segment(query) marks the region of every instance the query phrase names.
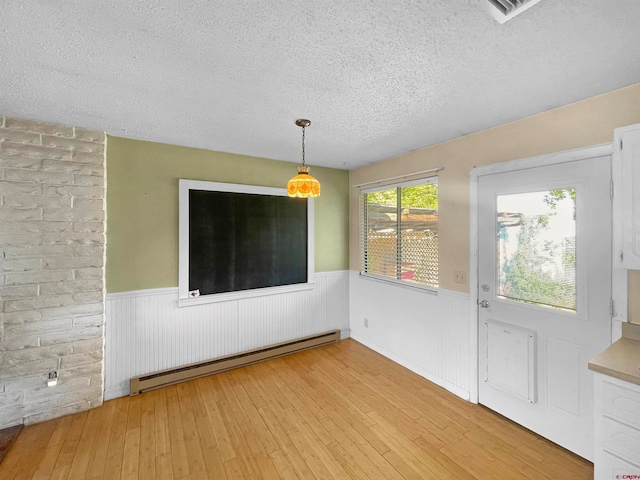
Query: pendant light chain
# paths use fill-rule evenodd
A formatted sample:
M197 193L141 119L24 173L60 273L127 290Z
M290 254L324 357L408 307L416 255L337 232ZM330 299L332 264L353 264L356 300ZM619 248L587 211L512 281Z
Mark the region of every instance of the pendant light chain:
M305 126L302 126L302 165L304 168L305 164Z

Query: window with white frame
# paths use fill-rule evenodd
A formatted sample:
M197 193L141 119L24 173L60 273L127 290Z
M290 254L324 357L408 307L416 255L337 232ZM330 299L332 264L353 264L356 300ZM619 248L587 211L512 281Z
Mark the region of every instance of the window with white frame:
M422 286L438 287L438 186L437 177L387 186L363 190L360 195L361 274Z

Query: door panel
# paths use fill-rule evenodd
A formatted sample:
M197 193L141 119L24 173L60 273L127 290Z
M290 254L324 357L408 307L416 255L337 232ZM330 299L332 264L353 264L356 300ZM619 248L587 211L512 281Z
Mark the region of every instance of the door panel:
M510 172L479 177L479 309L479 402L589 460L593 457L593 392L592 375L587 368L588 360L610 344L611 239L610 156Z
M578 416L580 415L580 363L581 345L553 337L548 335L546 349L547 355L546 364L556 367L546 369L547 399L549 405L562 410L567 413Z

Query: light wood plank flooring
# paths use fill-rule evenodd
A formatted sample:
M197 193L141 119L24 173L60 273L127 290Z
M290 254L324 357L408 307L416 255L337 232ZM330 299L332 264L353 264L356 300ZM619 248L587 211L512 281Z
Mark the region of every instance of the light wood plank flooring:
M251 479L593 479L593 465L481 406L469 404L349 338L343 342L143 394L107 401L101 408L25 427L0 467L0 479Z

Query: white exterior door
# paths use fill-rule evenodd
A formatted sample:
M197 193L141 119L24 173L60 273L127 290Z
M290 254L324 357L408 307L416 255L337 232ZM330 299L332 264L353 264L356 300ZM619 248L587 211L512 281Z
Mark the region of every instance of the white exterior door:
M478 180L478 314L479 402L556 443L588 459L593 460L593 377L587 366L589 359L611 344L611 240L610 155L539 167L480 176Z

